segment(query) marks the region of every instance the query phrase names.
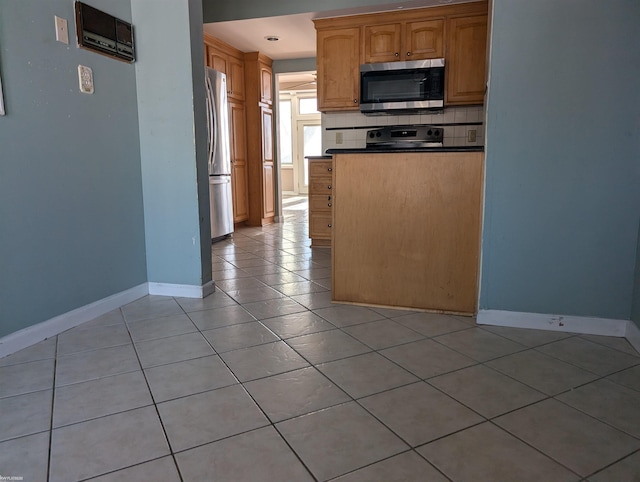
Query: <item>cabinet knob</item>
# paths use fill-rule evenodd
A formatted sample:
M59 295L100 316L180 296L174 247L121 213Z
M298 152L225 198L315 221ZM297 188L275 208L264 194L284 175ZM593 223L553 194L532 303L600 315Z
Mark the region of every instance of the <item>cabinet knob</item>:
M328 204L328 207L332 207L332 203L330 201Z
M399 53L397 52L396 51L394 55L396 56L394 57L399 57Z
M331 196L328 196L328 201L331 201L332 197L331 199Z
M332 224L328 224L328 227L331 228L332 226Z
M407 56L411 56L411 52L407 52L406 55Z
M353 100L354 103L358 103L358 100L356 99Z
M332 188L331 184L330 186L329 184L327 188L330 190Z
M332 168L330 166L327 170L330 172L332 172Z

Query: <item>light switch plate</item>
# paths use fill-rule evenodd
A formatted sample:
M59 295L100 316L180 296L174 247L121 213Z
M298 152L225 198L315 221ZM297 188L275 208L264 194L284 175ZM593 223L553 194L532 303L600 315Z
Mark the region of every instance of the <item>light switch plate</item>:
M57 41L65 44L69 44L68 31L68 25L66 19L55 16L56 39Z
M93 94L94 92L93 73L91 68L83 65L78 65L79 86L81 93Z

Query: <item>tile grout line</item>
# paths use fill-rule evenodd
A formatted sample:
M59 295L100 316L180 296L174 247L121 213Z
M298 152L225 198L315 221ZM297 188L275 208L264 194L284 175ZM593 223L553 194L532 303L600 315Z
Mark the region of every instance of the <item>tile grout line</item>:
M51 477L52 454L52 450L53 430L55 404L56 386L57 369L58 355L58 337L56 334L55 339L54 361L53 374L52 395L51 406L51 414L50 418L49 439L49 445L47 467L47 481L49 481Z
M167 444L168 449L181 482L185 482L183 477L172 447L171 442L169 439L166 428L161 416L152 390L151 389L148 379L140 358L137 347L129 329L129 323L126 318L123 310L120 308L121 313L135 353L137 359L149 393L154 409L163 432L164 437ZM180 304L172 296L172 298L184 313L186 313ZM141 462L146 464L147 461Z

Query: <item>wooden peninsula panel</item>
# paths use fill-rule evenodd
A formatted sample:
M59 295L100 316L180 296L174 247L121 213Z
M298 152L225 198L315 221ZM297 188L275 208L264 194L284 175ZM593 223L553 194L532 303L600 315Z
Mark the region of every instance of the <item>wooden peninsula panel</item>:
M443 153L419 153L337 154L334 158L334 197L332 252L332 297L334 301L410 308L457 313L475 313L477 300L483 162L484 154L480 152L447 152Z

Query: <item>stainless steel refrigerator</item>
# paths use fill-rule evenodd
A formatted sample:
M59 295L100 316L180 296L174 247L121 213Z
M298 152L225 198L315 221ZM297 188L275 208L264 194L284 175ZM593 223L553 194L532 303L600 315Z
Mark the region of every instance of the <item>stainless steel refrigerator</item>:
M234 229L231 178L231 165L229 119L228 113L226 75L221 72L206 67L208 145L208 156L211 228L211 236L214 240L232 233Z

